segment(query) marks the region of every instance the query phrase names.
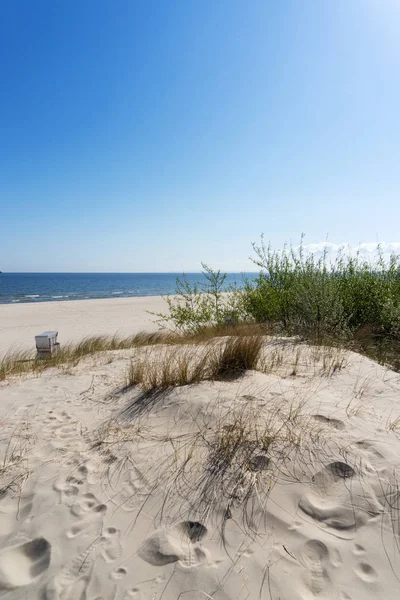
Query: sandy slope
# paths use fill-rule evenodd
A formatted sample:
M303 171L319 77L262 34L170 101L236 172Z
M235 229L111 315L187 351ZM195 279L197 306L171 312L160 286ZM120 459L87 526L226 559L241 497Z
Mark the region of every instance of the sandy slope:
M153 318L146 311L165 312L166 302L159 296L152 297L124 298L32 303L0 305L0 356L12 348L28 350L35 348L34 336L46 330L59 330L59 342L62 344L68 341L79 341L88 336L107 334L113 335L117 332L124 336L136 333L144 328L148 331L157 329Z
M1 455L5 468L2 485L9 484L0 499L0 595L8 599L72 600L129 599L163 600L190 599L240 600L266 598L285 600L338 599L398 599L400 590L400 531L399 454L400 377L355 354L348 354L342 370L327 378L319 373L324 359L305 349L293 373L293 352L269 375L251 372L239 381L207 383L175 389L170 395L149 399L131 391L120 392L131 352L119 352L84 362L70 372L55 371L0 385ZM271 441L266 451L256 445L244 462L239 451L227 464L218 463L218 435L229 433L242 414L253 418L250 435L268 431ZM247 453L250 442L240 450Z

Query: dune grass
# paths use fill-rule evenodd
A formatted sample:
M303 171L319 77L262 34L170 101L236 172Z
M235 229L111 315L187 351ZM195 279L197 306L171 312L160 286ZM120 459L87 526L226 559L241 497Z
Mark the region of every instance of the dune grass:
M81 359L102 352L127 349L160 344L176 343L177 336L168 332L160 332L150 333L140 332L137 334L124 338L117 335L111 336L99 336L87 337L80 342L75 344L71 343L63 345L59 353L49 358L39 359L35 353L27 351L16 351L8 353L0 359L0 381L10 377L20 376L30 373L35 373L39 374L45 370L51 368L65 366L74 366L78 364Z
M200 355L194 346L189 346L181 347L173 346L160 349L155 353L152 349L142 354L137 358L132 360L126 375L126 388L138 385L144 391L165 390L169 388L194 383L198 383L206 378L206 368L204 351Z
M190 510L191 520L206 523L210 514L216 519L223 538L227 521L232 518L238 519L246 532L252 536L259 530L260 521L265 517L268 498L277 480L292 483L305 475L311 477L313 473L313 455L320 460L331 452L328 425L313 419L304 408L308 398L299 397L292 399L271 395L264 388L260 388L261 397L248 394L234 397L219 395L218 388L211 390L209 400L201 404L201 409L189 401L184 401L176 416L175 427L157 427L157 420L153 421L154 415L165 406L165 395L156 393L140 396L146 400L138 410L125 410L102 427L93 443L92 450L101 454L104 483L118 490L121 469L128 463L130 468L136 465L141 452L147 451L150 442L161 456L149 468L145 476L147 497L151 490L161 491L162 498L158 520L178 518L182 511ZM137 408L137 398L131 405ZM138 511L142 511L138 497Z
M281 406L271 403L267 409L255 406L255 398L244 397L233 404L231 408L224 410L216 417L210 413L210 418L200 432L194 444L197 450L192 453L202 458L198 475L193 478L192 465L187 462L183 463L181 469L177 469L176 483L180 489L180 479L187 481L195 480L197 485L188 489L191 504L200 514L202 519L206 520L209 513L217 510L222 517L222 529L228 519L232 518L233 509L240 508L245 529L258 529L252 521L250 503L255 499L254 495L262 479L266 480L265 488L258 489L258 499L264 503L282 466L282 456L293 458L293 454L299 451L301 439L307 429L314 443L317 437L314 432L316 426L310 427L309 420L302 417L300 404L284 415Z
M292 369L289 374L296 375L300 356L306 343L298 337L288 339L287 344L284 338L269 335L270 329L268 325L253 323L244 323L231 326L213 325L196 333L177 333L166 331L151 333L142 332L125 338L117 336L101 336L89 337L76 344L65 344L58 354L50 358L40 359L30 352L22 351L6 354L0 361L0 381L13 377L19 377L30 374L38 375L51 368L69 368L77 366L82 359L100 354L105 352L143 348L147 350L133 359L126 375L126 386L139 385L145 390L163 389L202 381L234 378L251 369L267 373L275 372L281 366L290 362ZM317 365L320 373L326 375L332 374L342 368L344 360L345 346L330 341L324 344L317 340L312 352L314 357L310 363ZM288 356L288 348L295 349L296 356ZM264 346L268 346L268 352L263 351Z
M236 336L228 338L224 346L219 345L216 353L213 354L211 364L211 379L225 379L238 377L248 370L256 370L258 367L259 359L264 339L261 335L253 335L244 336Z
M137 386L145 393L148 400L151 393L158 394L176 387L199 383L203 381L230 381L241 377L248 371L252 370L267 374L278 374L283 377L294 377L301 373L324 377L331 377L343 369L347 363L347 353L343 348L332 346L309 346L296 339L286 341L281 338L268 338L254 333L250 335L234 335L215 338L183 344L168 345L158 349L149 348L135 356L131 361L125 376L125 390Z
M35 437L32 433L29 421L28 419L22 419L11 432L7 432L6 428L2 429L0 420L0 441L2 448L2 452L0 456L0 478L1 482L0 491L0 499L9 490L15 493L19 491L23 482L29 476L29 449L31 445L35 441ZM3 419L7 419L8 415L6 413Z
M194 345L206 343L216 338L227 336L241 336L245 337L267 332L267 329L254 324L239 324L235 326L210 326L195 333L174 332L170 331L142 332L126 337L116 336L93 336L84 338L81 342L64 344L57 355L50 358L38 359L36 352L24 351L11 351L0 358L0 382L10 377L17 377L32 373L39 374L50 368L76 366L81 359L104 352L131 349L150 346L168 345L175 346L186 344Z
M264 335L297 336L312 345L346 348L363 354L400 372L400 257L395 255L386 260L378 244L374 259L366 260L359 254L352 256L342 251L332 263L325 252L320 258L306 252L302 243L297 248L291 245L276 251L262 240L260 245L253 244L255 255L252 260L260 270L258 277L250 281L245 281L242 288L225 288L226 275L203 264L206 283L192 285L183 278L178 278L175 296L166 298L168 312L155 315L165 330L154 333L139 333L125 338L118 336L96 336L87 338L76 344L63 345L58 355L46 360L40 360L27 351L11 352L0 359L0 381L12 376L20 376L30 372L39 373L51 367L77 364L82 358L101 352L164 344L199 344L224 336L248 337ZM182 380L190 380L189 374L184 375L185 365L181 362L178 370L182 371Z
M174 387L198 383L205 380L221 380L235 378L241 376L246 370L257 369L260 354L263 342L263 337L259 335L250 335L248 336L234 336L220 340L216 339L203 341L199 340L192 344L166 347L155 352L151 349L132 361L126 376L126 387L138 385L146 392L160 390L166 390Z

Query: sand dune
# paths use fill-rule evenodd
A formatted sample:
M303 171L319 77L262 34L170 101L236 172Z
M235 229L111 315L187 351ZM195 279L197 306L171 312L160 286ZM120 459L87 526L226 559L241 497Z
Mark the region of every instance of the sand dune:
M236 600L267 598L284 600L398 598L400 587L400 521L399 468L400 376L356 354L346 354L342 369L327 377L320 368L322 357L304 346L293 376L293 350L287 350L282 361L268 374L252 372L231 382L205 382L153 397L141 396L137 389L123 390L125 373L135 351L119 351L83 361L76 367L0 384L1 425L0 572L1 597L9 599L119 599L174 600L178 598ZM238 423L245 423L245 435L232 454L227 450Z

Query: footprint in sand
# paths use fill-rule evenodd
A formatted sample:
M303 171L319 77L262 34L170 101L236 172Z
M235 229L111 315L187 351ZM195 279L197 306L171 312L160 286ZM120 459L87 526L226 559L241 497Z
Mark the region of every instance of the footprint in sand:
M144 540L138 551L138 555L147 562L155 566L161 566L180 561L181 566L192 567L199 565L207 560L207 554L200 545L200 541L206 536L207 530L201 523L188 521L184 521L168 529L158 529Z
M138 587L134 587L129 590L126 591L124 597L123 595L123 600L140 600L142 597L141 591Z
M372 566L367 563L359 563L354 570L355 574L364 582L369 584L375 582L378 578L378 574Z
M145 583L131 588L132 589L125 590L124 594L120 600L141 600L154 599L159 597L155 590L156 590L157 578L153 579L155 580L150 580Z
M312 478L315 485L315 490L303 496L299 503L299 508L305 513L320 523L343 533L347 531L354 530L381 512L382 508L369 486L356 476L355 470L345 462L333 462L325 467Z
M360 440L354 443L363 450L365 450L371 456L378 459L382 459L385 460L385 457L375 448L373 443L367 440Z
M75 516L80 517L89 513L97 512L101 512L101 509L97 508L100 506L105 506L100 504L98 500L94 494L89 492L83 494L79 499L76 499L74 503L71 507L71 513Z
M371 475L376 474L380 480L390 480L392 474L386 457L380 452L376 448L374 444L368 440L360 440L354 443L359 450L359 459L363 466L365 472ZM381 489L381 484L377 486ZM377 491L378 495L381 490Z
M82 464L77 466L66 473L62 474L54 483L54 489L57 491L63 492L67 489L74 486L81 486L86 482L88 474L88 470L86 465Z
M341 420L333 418L330 418L320 414L314 414L316 415L312 415L312 418L317 421L327 425L333 428L338 430L342 430L345 429L345 425Z
M44 422L53 423L64 423L69 421L73 419L72 418L70 414L65 411L57 412L59 411L49 410L46 416L43 420Z
M91 492L83 494L81 498L72 505L71 512L74 516L80 517L79 521L73 524L67 532L67 537L71 539L83 534L98 535L102 528L103 518L107 510L107 506L104 504L98 503L97 499Z
M112 580L117 580L121 579L127 575L127 570L123 567L119 567L112 572L110 576Z
M81 553L68 563L64 567L56 577L52 581L47 584L44 597L44 600L74 600L87 598L86 591L91 580L92 576L94 562L90 552Z
M342 566L343 562L340 552L335 548L334 547L331 551L331 564L335 567L337 568Z
M63 425L55 430L54 432L58 440L64 442L70 440L71 438L75 438L78 431L78 422L72 422Z
M121 557L122 553L122 547L120 541L120 532L114 527L107 527L103 532L100 538L99 543L100 549L100 553L103 559L108 563L113 562Z
M130 512L136 510L148 496L149 492L149 487L145 478L138 468L134 468L127 471L122 475L121 480L117 481L120 488L118 495L113 498L113 502L120 506L123 511Z
M78 422L72 418L69 414L64 411L60 413L56 411L51 410L44 416L42 420L45 426L45 430L50 433L50 437L53 442L57 446L71 438L76 436L78 426Z
M356 544L354 545L353 554L357 556L361 556L365 554L366 552L364 547L358 544Z
M89 472L88 467L83 462L82 464L78 466L75 470L66 477L66 483L81 485L86 482Z
M305 582L306 584L314 595L319 594L324 589L326 584L329 580L325 566L329 557L329 553L327 547L321 542L317 540L309 540L304 546L300 554L301 562L306 569L305 574Z
M55 482L53 486L55 490L61 493L61 502L70 505L74 501L74 497L78 495L88 482L92 483L91 479L93 468L89 461L83 461L75 457L68 462L67 466L70 467L68 471L61 474Z
M0 552L0 589L9 589L29 585L43 575L50 565L51 551L51 545L45 538L37 538L33 540L13 547L6 548Z
M342 487L346 487L347 480L351 479L355 474L354 469L345 463L337 462L330 464L319 472L312 478L315 485L316 493L310 493L302 497L299 503L299 508L308 515L337 529L347 529L353 527L355 524L353 516L348 514L345 506L341 506L341 496L343 493Z

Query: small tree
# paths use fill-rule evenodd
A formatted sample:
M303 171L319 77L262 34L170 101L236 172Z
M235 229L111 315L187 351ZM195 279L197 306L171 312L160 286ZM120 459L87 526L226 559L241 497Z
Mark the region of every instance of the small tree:
M191 284L184 275L176 279L176 292L174 296L164 297L168 305L169 313L150 313L158 318L158 323L165 327L172 327L180 331L190 333L197 333L209 325L220 325L224 323L227 317L235 318L239 310L239 289L226 285L227 274L214 270L202 262L204 281ZM226 294L227 290L231 293Z

